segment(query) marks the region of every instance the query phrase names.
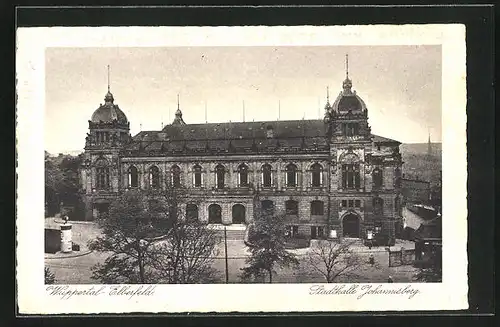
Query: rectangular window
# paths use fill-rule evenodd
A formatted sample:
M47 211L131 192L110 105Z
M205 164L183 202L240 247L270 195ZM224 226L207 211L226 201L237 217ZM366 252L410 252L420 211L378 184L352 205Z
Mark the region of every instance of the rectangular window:
M349 200L348 203L349 207L352 208L354 207L354 200Z
M195 172L194 175L194 186L197 187L201 187L202 183L201 172Z
M355 200L355 206L356 208L360 208L361 206L361 201L359 200Z
M356 189L360 187L360 181L359 164L343 164L342 167L342 178L343 188L351 189L356 188Z
M299 226L295 225L293 226L292 227L292 236L294 236L298 235L298 227Z
M358 135L359 129L359 124L357 123L347 123L344 128L346 129L344 130L343 131L343 135L349 137L355 136Z
M341 206L344 208L347 207L347 200L342 200L341 202Z
M311 226L311 239L316 239L317 237L317 230L316 226Z
M324 227L322 226L318 226L317 229L317 234L318 238L323 238L325 236L324 233Z

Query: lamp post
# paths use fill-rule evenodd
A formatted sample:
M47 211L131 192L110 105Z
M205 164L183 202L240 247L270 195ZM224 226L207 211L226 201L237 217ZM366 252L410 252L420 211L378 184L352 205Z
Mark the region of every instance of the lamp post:
M227 245L227 239L226 226L224 226L224 237L225 255L225 269L226 285L228 282L228 262Z

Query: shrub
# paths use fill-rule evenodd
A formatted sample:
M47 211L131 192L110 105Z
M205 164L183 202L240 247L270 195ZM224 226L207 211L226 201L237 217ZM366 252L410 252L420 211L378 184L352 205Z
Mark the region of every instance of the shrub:
M45 267L44 272L44 276L45 284L54 284L55 282L55 274L53 272L52 273L48 267Z

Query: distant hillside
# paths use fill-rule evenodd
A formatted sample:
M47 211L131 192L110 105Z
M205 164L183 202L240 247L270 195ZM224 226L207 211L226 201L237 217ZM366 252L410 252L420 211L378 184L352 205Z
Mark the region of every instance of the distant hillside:
M433 186L439 181L440 170L442 169L442 143L431 143L432 153L430 157L427 155L428 147L428 143L413 143L411 144L402 144L400 147L400 151L402 155L403 165L403 174L408 178L418 178L423 180L430 181Z
M402 154L427 154L428 147L428 143L404 143L400 145L400 150ZM442 143L431 143L431 146L433 154L434 155L441 157L442 145Z
M63 155L77 156L83 153L85 151L81 150L64 150L57 153L52 153L46 152L52 157L56 157L61 155L65 156Z

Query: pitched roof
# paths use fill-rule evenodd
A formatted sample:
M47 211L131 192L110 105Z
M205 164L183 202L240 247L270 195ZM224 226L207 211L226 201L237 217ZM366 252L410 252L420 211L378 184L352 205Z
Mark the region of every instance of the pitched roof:
M442 223L441 216L439 216L431 220L422 222L418 229L416 230L415 235L415 239L437 239L442 238Z
M372 139L375 144L401 144L401 142L391 139L376 135L373 135L373 139Z
M167 125L160 131L142 131L133 137L133 142L124 150L129 151L143 150L148 152L165 151L181 152L186 151L190 152L223 151L249 152L254 151L305 151L309 152L328 151L328 146L326 135L326 126L323 120L289 120L285 121L233 122L221 123L190 124L182 125L175 124ZM375 143L394 143L399 144L399 142L374 135L373 138ZM143 146L137 146L138 142Z

